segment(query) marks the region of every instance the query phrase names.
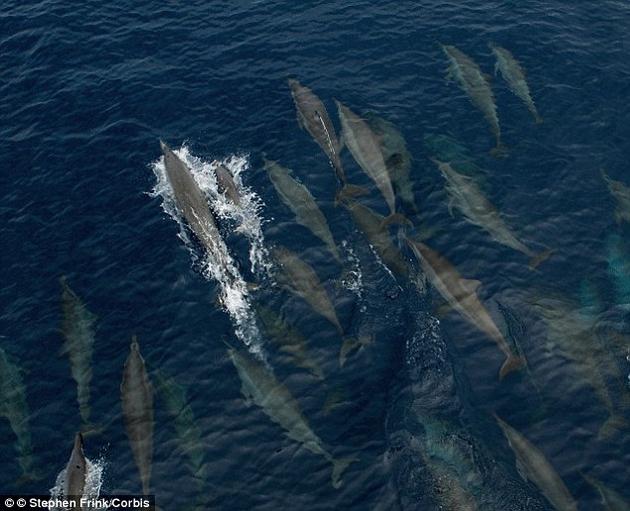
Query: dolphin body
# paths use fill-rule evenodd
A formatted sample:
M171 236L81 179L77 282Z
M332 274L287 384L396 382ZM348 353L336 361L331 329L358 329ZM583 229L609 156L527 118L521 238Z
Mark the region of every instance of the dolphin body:
M10 361L5 351L0 347L0 417L6 418L16 437L15 447L18 453L17 458L23 473L22 480L32 479L33 462L31 433L29 427L29 420L30 414L27 401L25 385L19 368Z
M314 94L310 88L304 86L298 81L294 79L289 79L288 82L295 105L297 113L298 124L309 133L328 157L342 186L346 187L347 181L339 155L341 148L333 125L329 117L327 110L321 100Z
M459 173L448 163L433 159L434 162L447 181L446 189L449 195L449 213L453 214L453 207L459 209L469 222L480 227L485 230L499 243L521 252L530 258L530 267L534 268L551 255L549 250L536 254L518 239L501 217L500 213L484 195L472 178Z
M616 223L620 223L623 221L630 222L630 187L629 187L620 181L614 180L610 178L604 169L601 169L601 174L611 194L615 199L617 203L615 214Z
M186 164L174 153L166 143L160 141L161 148L164 155L164 162L167 176L172 188L177 206L183 215L192 231L218 264L225 268L229 267L225 255L227 251L214 218L209 208L207 200ZM226 275L231 275L232 272L225 270Z
M335 459L324 446L322 440L313 432L301 411L299 404L286 387L276 380L273 374L261 364L245 353L229 347L228 352L242 382L241 392L247 401L251 400L264 411L269 418L283 428L290 439L301 444L307 449L315 454L320 455L332 464L332 486L339 489L342 484L342 473L355 458L347 458Z
M454 46L450 45L442 45L442 49L450 61L448 73L448 78L455 78L460 86L469 97L474 105L481 111L489 124L496 139L496 147L491 151L496 157L505 152L505 147L502 143L501 138L501 133L494 95L487 78L476 63L467 55Z
M348 147L354 158L367 175L371 178L381 192L389 208L391 215L395 215L396 211L395 196L391 179L384 159L379 140L366 121L361 118L347 107L335 99L342 128L343 141Z
M288 354L296 365L308 371L315 377L321 380L325 378L322 368L308 353L306 338L295 328L286 324L284 320L273 310L260 304L256 309L258 317L260 320L265 333L280 346L280 350Z
M124 366L122 382L120 387L124 422L135 462L139 470L144 496L149 494L152 464L154 419L153 404L153 389L148 377L144 361L140 353L137 340L134 335L131 343L130 352Z
M495 71L495 76L499 71L508 84L511 91L525 103L528 109L533 116L536 123L539 124L543 122L542 118L539 114L531 95L526 79L525 72L519 63L510 51L494 44L490 42L489 46L496 58Z
M601 501L607 511L628 511L630 508L630 502L626 501L624 497L616 491L603 484L602 482L586 474L582 474L585 480L598 491L601 498Z
M222 164L216 161L216 166L214 170L217 180L218 187L221 192L225 194L228 199L237 206L240 206L241 198L233 176L229 170Z
M291 176L291 171L274 161L264 159L264 166L280 198L295 215L297 222L308 229L326 245L328 249L337 261L341 263L341 258L328 224L326 219L309 190Z
M72 453L65 469L65 475L63 485L63 495L75 503L75 509L83 509L80 504L81 499L84 494L88 469L87 462L83 450L83 439L81 433L77 433L75 436Z
M494 415L516 457L516 461L519 472L526 479L530 481L538 487L542 493L557 511L577 511L577 504L562 480L543 453L519 432L499 417Z
M501 380L509 373L520 369L526 365L526 360L514 353L485 307L479 299L476 292L481 283L477 280L469 280L462 277L454 266L443 257L423 243L407 239L408 244L416 256L429 280L437 290L450 305L474 326L494 340L501 351L505 354L506 358L500 369L499 376Z
M86 306L69 286L65 277L60 277L62 292L61 300L63 317L61 328L62 334L65 340L63 345L62 352L67 353L70 360L72 375L77 384L77 399L82 420L86 426L89 422L90 410L89 404L90 396L90 384L92 377L92 360L95 331L96 316L87 310Z

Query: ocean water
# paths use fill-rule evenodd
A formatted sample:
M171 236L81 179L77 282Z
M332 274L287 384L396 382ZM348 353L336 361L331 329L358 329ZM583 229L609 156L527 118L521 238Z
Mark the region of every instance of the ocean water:
M492 414L506 420L546 455L582 510L604 509L597 491L582 475L592 476L630 500L630 409L623 406L630 384L628 224L615 219L616 204L599 170L629 185L629 3L617 1L593 2L489 1L453 2L17 2L9 0L0 12L0 194L2 254L0 298L0 347L19 370L26 394L25 421L16 421L31 440L19 442L8 420L0 419L0 492L48 493L56 484L82 423L68 356L62 353L61 275L97 320L91 365L90 419L98 428L85 437L85 453L101 471L100 493L140 493L141 485L121 417L120 382L132 335L137 335L150 377L158 370L185 388L186 415L174 416L156 392L152 490L161 509L344 509L449 509L439 497L440 470L469 488L479 509L554 509L538 488L520 477L514 455ZM325 155L298 123L287 79L296 78L320 96L339 132L335 98L363 117L381 117L400 130L410 154L415 212L398 201L399 209L415 224L403 232L422 237L469 278L482 281L478 294L503 332L528 357L528 369L499 381L497 375L503 356L494 343L456 313L443 311L439 294L421 275L414 282L394 277L377 258L345 208L334 205L338 182ZM331 487L331 464L293 441L254 404L247 404L225 344L245 351L255 349L296 399L309 424L336 457L357 457L345 472L341 489ZM159 139L165 140L187 160L217 214L224 241L244 285L227 289L175 209L164 181ZM449 207L444 179L430 157L448 160L477 182L521 240L536 252L549 248L554 253L533 272L524 254L501 245ZM347 335L374 340L339 367L340 336L330 324L278 284L270 252L280 244L297 253L318 271ZM320 240L299 225L278 197L263 167L263 156L285 165L310 190L327 218L344 263L338 266ZM487 123L456 82L446 80L448 62L439 44L457 46L490 75L507 156L491 157L494 140ZM308 353L323 369L321 381L295 364L261 329L254 314L257 303L269 306L306 337ZM491 41L510 50L522 65L543 124L535 124L525 105L494 72ZM620 418L616 427L603 430L608 404L560 346L573 346L582 341L582 368L593 352L608 364L588 368L607 375L604 386ZM217 195L211 171L215 160L226 163L248 195L242 215ZM386 216L386 203L346 149L340 153L349 181L371 190L358 200ZM396 225L390 235L411 267L419 268ZM37 478L18 485L27 453Z

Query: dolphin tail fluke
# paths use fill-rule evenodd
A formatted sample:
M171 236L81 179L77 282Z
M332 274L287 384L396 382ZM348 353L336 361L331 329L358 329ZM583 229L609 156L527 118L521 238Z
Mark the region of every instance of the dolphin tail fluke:
M345 200L360 196L366 195L370 192L366 188L356 185L346 184L338 192L335 198L335 206L339 206L339 203L343 203Z
M333 459L331 461L333 466L332 473L332 486L336 489L340 488L343 482L341 478L342 474L349 465L354 462L359 460L355 457L345 457L347 458Z
M340 351L339 356L339 361L340 367L343 367L350 353L361 347L370 345L373 341L373 337L363 336L358 338L354 338L348 337L344 338Z
M627 429L629 425L627 420L623 417L619 415L615 414L611 414L610 416L603 424L600 428L598 434L598 439L608 439L616 433L622 430Z
M506 157L508 154L508 147L504 144L502 142L498 141L496 146L490 151L490 153L493 157L500 158Z
M502 380L509 374L514 371L522 370L527 364L525 358L518 356L510 355L505 361L501 367L499 373L499 379Z
M533 270L537 268L540 264L549 258L555 251L552 249L546 249L535 255L530 259L529 264L529 268Z
M38 471L30 471L23 474L15 481L15 487L20 487L32 484L39 481L43 480L47 475L42 472Z
M413 223L406 217L400 213L393 213L385 218L382 222L381 227L387 227L391 225L413 226Z
M85 437L100 435L105 431L106 427L103 425L90 422L86 422L81 427L81 434Z
M542 124L544 121L542 117L536 112L534 114L534 118L535 124Z

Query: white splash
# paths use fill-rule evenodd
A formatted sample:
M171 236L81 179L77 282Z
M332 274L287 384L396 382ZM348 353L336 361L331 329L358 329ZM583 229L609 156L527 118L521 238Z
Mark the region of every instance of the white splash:
M83 498L94 499L99 497L103 481L103 475L106 464L104 458L100 458L95 463L86 458L86 462L87 470ZM51 498L64 498L63 490L65 482L66 470L64 467L58 475L56 479L55 486L49 490ZM56 511L63 511L62 509L52 508Z
M261 360L265 360L262 350L262 340L248 297L249 293L247 284L241 275L236 264L224 242L216 244L220 254L213 254L206 252L202 257L197 253L185 227L185 221L178 211L171 186L166 173L163 156L151 166L158 180L150 195L163 197L162 206L165 212L179 224L179 236L188 248L195 263L200 262L204 277L210 280L216 280L220 286L220 302L232 319L237 337ZM241 174L248 166L247 157L233 156L221 162L233 173L235 182L242 195L240 207L235 205L219 192L214 169L219 163L208 163L190 154L189 149L185 146L174 151L189 167L197 183L208 199L209 206L218 219L235 221L236 226L231 226L229 222L221 222L222 231L230 228L247 236L250 241L250 261L252 265L252 271L267 271L270 267L262 233L262 221L258 213L263 204L256 194L242 185Z
M363 277L360 265L360 261L353 249L346 240L342 240L342 249L347 253L347 260L349 263L350 268L343 274L341 281L344 288L355 294L358 298L362 298L363 294Z

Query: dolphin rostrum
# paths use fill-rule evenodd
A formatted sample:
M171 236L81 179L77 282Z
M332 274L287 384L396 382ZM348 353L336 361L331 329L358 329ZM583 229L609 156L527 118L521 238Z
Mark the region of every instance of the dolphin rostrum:
M215 161L215 166L214 170L216 177L219 191L225 194L228 199L237 206L240 206L241 198L232 174L224 165L217 161Z
M508 84L511 91L525 103L528 109L533 116L536 123L542 123L543 119L539 114L532 98L526 78L525 72L518 61L515 58L510 51L490 42L489 46L496 58L495 71L495 76L499 71Z
M282 385L266 367L245 353L229 347L228 352L242 382L241 391L245 398L252 401L263 410L268 417L283 428L290 439L299 443L315 454L320 455L332 464L332 486L338 489L342 484L342 474L349 464L357 460L353 458L334 458L326 448L320 438L314 433L300 409L299 404L286 386Z
M538 254L534 252L517 238L502 218L500 213L484 195L472 178L458 172L448 163L432 159L446 179L446 190L449 195L449 211L452 215L453 206L459 209L469 222L480 227L485 230L498 242L522 253L530 258L530 267L535 268L551 254L552 250L546 250Z
M137 337L133 336L129 353L124 366L122 382L120 387L123 413L124 420L134 459L139 470L144 496L149 494L152 463L154 418L153 405L153 390L147 374L145 364L140 352Z
M83 439L81 433L76 433L73 448L70 458L66 466L63 487L63 495L73 501L75 509L83 509L80 504L81 499L84 494L88 469L87 462L83 450Z
M326 219L310 192L306 187L291 176L291 171L274 161L264 159L264 166L280 198L291 210L295 215L297 222L305 227L326 244L327 248L339 263L341 258Z
M471 280L463 278L456 268L447 260L422 242L407 239L408 244L416 256L429 280L451 307L458 312L473 325L493 339L506 358L500 369L499 375L501 380L510 372L520 369L526 365L526 360L514 353L485 307L479 299L476 293L481 283L477 280Z
M442 49L449 60L449 64L448 77L456 79L460 86L469 97L474 105L481 111L489 124L496 139L496 145L491 153L497 156L505 152L505 147L502 143L501 138L501 134L494 95L487 78L476 63L467 55L454 46L450 45L442 45Z
M67 353L70 360L72 375L77 384L77 397L81 418L86 426L89 422L90 409L89 405L90 395L90 384L92 377L92 358L95 330L96 316L87 310L86 306L69 286L65 277L61 277L60 282L62 289L61 299L63 316L61 328L64 341L62 352Z
M625 221L630 222L630 187L620 181L611 179L603 168L601 170L601 174L607 186L610 193L615 199L617 203L615 214L616 221L620 223L625 220Z
M542 493L557 511L577 511L577 504L562 480L556 471L543 453L519 432L504 421L495 414L495 418L516 457L517 468L523 478L530 481L539 488Z
M391 215L395 215L396 211L395 196L391 179L383 155L379 141L367 122L335 99L342 128L343 141L348 147L354 158L367 175L371 178L381 192L389 208Z

